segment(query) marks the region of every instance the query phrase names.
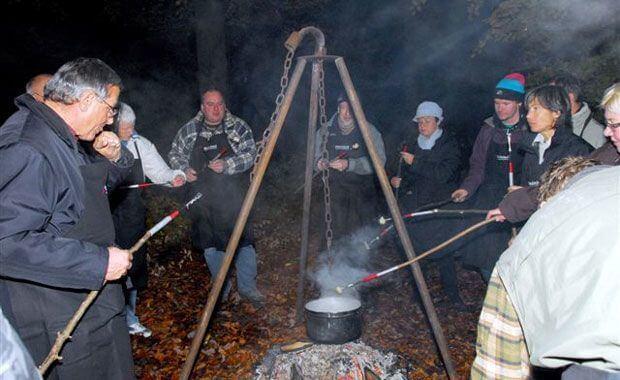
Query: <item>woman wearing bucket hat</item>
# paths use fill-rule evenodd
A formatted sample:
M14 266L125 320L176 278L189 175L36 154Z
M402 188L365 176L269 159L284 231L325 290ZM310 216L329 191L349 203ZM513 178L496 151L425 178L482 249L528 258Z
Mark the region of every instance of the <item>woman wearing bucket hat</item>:
M417 123L417 129L401 150L400 155L402 170L401 177L395 176L391 179L392 186L399 189L399 201L403 212L411 212L422 206L440 201L449 198L458 185L461 162L461 156L459 146L455 138L443 128L443 111L437 103L430 101L424 101L418 105L413 121ZM416 251L421 252L425 251L445 240L437 231L445 230L446 220L430 219L413 219L408 225L408 230ZM456 280L456 272L452 255L442 255L437 257L443 288L449 300L457 305L462 305L462 301L459 295Z

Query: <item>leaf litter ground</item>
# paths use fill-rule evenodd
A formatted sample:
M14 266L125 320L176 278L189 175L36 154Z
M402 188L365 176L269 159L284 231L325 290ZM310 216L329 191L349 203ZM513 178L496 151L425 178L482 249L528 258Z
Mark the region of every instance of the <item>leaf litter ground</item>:
M267 300L263 308L257 309L233 292L226 302L219 302L211 319L203 345L192 375L195 379L251 379L270 349L293 342L307 340L304 323L295 323L295 313L300 233L301 205L282 205L278 208L264 206L267 202L259 196L253 217L259 274L258 283ZM202 253L191 247L190 226L188 219L180 218L149 241L148 247L150 279L148 288L140 293L137 309L141 322L154 332L150 338L132 337L132 342L136 374L139 379L174 379L178 378L211 287L211 281ZM427 320L418 300L411 272L405 269L391 274L362 292L364 326L361 341L374 348L397 356L399 367L404 369L410 379L447 379ZM466 378L475 354L476 325L485 288L479 274L457 267L460 293L465 302L473 306L471 311L458 311L444 299L437 271L432 263L426 262L422 268L442 326L447 338L451 355L460 377ZM179 205L167 189L147 197L150 225ZM379 270L402 262L403 257L389 240L376 251L381 255ZM320 233L311 233L308 269L313 268L321 238ZM307 281L305 301L318 298L318 291ZM313 208L313 223L321 223Z

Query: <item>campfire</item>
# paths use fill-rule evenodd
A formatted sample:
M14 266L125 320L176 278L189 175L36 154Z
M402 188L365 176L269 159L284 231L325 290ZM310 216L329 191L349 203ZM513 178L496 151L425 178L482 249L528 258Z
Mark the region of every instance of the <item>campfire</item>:
M272 379L277 380L310 379L346 379L355 380L388 379L393 380L406 379L406 371L397 368L398 357L391 353L383 353L361 342L357 341L338 345L329 345L306 343L273 348L269 350L263 361L257 368L255 374L255 380L263 380Z

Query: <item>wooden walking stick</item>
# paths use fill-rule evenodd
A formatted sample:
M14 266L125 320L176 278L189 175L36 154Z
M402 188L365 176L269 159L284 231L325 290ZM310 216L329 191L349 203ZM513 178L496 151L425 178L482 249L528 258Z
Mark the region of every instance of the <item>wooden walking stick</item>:
M47 356L38 368L40 374L43 376L56 360L62 360L60 352L66 340L71 339L71 334L89 307L99 295L99 290L92 290L88 295L69 321L66 327L58 334L53 346ZM131 256L143 246L151 237L173 220L180 215L180 210L177 209L165 217L159 222L145 233L129 250ZM201 193L197 193L189 202L184 205L186 209L203 196Z

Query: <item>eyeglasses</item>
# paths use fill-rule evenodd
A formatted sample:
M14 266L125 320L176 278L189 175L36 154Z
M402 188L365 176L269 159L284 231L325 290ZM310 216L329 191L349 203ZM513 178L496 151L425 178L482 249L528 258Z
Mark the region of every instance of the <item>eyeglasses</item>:
M608 121L607 121L606 125L608 125L606 126L612 129L615 129L620 128L620 122L616 123L612 123Z
M115 116L118 114L119 108L118 106L116 107L111 106L106 100L98 96L97 95L97 99L104 103L109 109L108 111L111 116Z

